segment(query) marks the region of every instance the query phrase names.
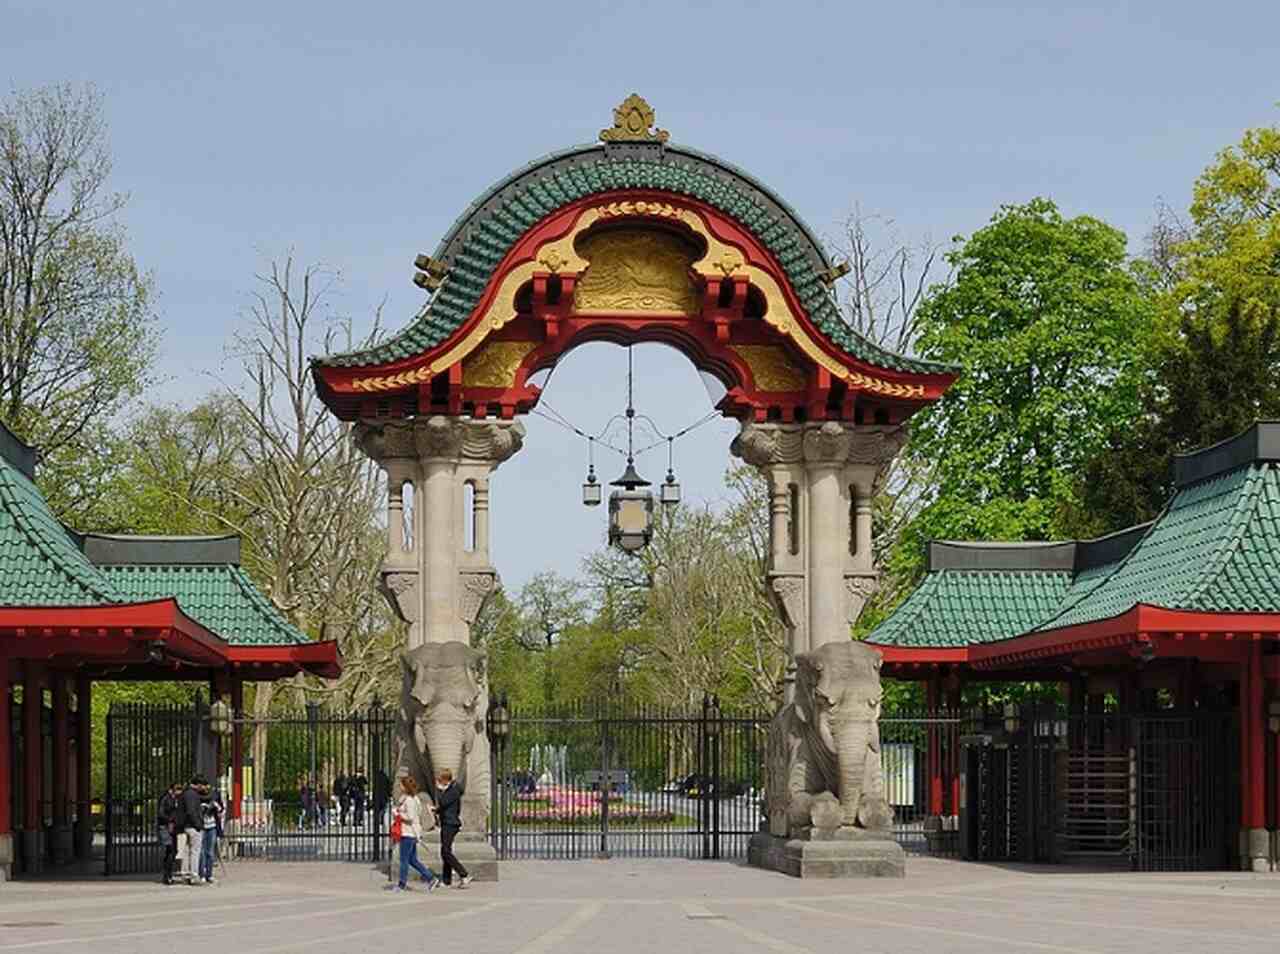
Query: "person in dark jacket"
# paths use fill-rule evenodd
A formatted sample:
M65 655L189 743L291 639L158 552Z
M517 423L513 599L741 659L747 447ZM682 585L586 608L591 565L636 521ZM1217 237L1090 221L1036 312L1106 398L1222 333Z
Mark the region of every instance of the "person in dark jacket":
M173 884L173 873L177 855L177 816L182 788L181 783L174 781L159 800L157 811L157 825L159 841L163 850L162 867L162 882L166 885Z
M177 815L177 827L181 834L178 845L182 879L188 884L195 885L200 884L198 873L200 858L203 827L202 789L206 782L202 776L195 774L182 792Z
M339 774L334 781L334 794L338 800L340 812L339 824L344 827L347 823L347 818L350 806L350 795L348 789L348 777L344 774Z
M443 866L441 881L447 886L452 883L452 875L455 870L459 877L457 888L467 888L472 880L467 870L457 858L453 850L453 843L461 827L461 811L462 787L454 780L451 770L443 769L437 775L436 781L438 792L434 808L441 830L441 855Z
M368 788L368 780L363 767L358 767L354 775L348 779L348 791L352 806L354 817L354 824L361 827L364 821Z

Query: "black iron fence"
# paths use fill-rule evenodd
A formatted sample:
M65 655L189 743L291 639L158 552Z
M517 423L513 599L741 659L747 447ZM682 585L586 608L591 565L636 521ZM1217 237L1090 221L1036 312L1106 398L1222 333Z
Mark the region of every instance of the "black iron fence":
M569 706L509 712L504 733L492 733L490 837L500 859L535 858L642 857L729 858L745 856L747 841L759 826L768 717L760 713L727 711L709 697L699 711L690 712L657 707Z
M1239 762L1238 721L1235 713L1204 710L1086 713L1049 706L1024 705L993 713L975 713L967 719L960 743L962 755L960 817L962 857L977 860L1109 865L1134 870L1212 870L1232 867L1239 812Z
M172 781L185 782L197 771L208 777L227 808L221 854L238 859L375 861L386 856L391 769L394 755L394 715L379 705L354 713L336 713L314 706L260 720L242 720L243 772L238 785L232 776L230 738L214 734L208 706L198 700L193 706L115 704L107 717L106 792L106 874L159 872L161 857L157 819L159 798Z

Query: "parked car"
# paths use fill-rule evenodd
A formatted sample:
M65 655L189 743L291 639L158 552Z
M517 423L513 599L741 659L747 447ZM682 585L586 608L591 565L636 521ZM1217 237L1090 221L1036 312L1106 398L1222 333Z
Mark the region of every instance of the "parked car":
M685 781L684 794L690 798L712 797L719 798L732 798L744 795L749 791L749 786L744 782L736 780L721 780L718 788L714 780L696 774L688 777Z
M682 776L674 778L658 789L658 792L666 794L686 795L690 786L697 777L693 774Z

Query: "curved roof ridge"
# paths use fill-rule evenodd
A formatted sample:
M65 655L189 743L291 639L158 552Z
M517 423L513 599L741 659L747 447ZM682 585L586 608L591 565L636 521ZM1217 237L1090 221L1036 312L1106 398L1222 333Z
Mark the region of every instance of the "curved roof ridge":
M1249 466L1245 489L1239 494L1232 515L1223 528L1223 537L1204 570L1186 591L1179 603L1189 606L1205 592L1218 578L1234 555L1241 547L1245 533L1258 507L1265 478L1264 465Z
M241 566L226 565L231 577L248 599L265 617L271 625L286 635L292 643L314 642L307 634L290 622L284 614L252 581Z
M364 367L395 362L434 349L456 332L473 312L497 266L523 234L541 219L576 200L624 188L646 188L691 196L718 208L760 239L780 263L810 319L832 344L851 356L874 366L917 373L953 373L954 366L888 350L864 336L848 323L819 272L830 267L830 259L815 234L791 206L754 176L718 157L689 147L670 144L644 152L621 151L613 155L605 144L580 145L544 155L508 174L470 203L441 239L435 257L450 267L444 281L408 324L378 345L361 350L312 358L314 366Z
M105 576L92 564L75 543L71 531L54 516L45 499L31 479L7 461L0 462L0 498L15 528L42 559L43 563L96 603L120 603L122 597Z

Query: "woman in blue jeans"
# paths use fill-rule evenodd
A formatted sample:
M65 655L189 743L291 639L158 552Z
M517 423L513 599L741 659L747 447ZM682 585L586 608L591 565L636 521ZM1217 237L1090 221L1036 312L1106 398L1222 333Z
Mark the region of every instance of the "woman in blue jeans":
M417 856L417 846L422 834L421 809L416 781L409 777L402 777L400 781L402 793L395 807L395 814L401 820L402 830L400 840L398 844L400 859L399 881L393 890L402 891L408 890L407 881L410 865L419 873L421 880L427 884L429 892L438 886L438 880L432 871L421 863Z

